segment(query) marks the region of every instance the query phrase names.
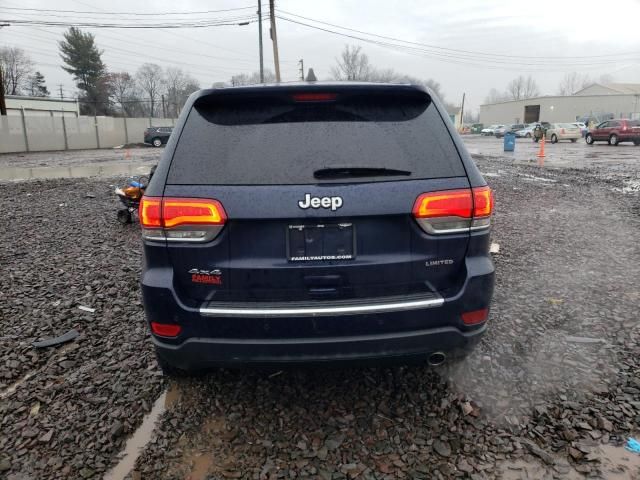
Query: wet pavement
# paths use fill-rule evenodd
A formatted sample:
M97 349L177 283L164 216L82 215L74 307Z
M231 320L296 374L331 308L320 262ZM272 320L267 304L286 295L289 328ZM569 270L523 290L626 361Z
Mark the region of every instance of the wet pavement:
M548 145L549 159L542 167L528 157L536 152L519 143L513 155L502 153L502 142L493 138L469 137L465 140L497 196L493 235L497 281L488 334L467 361L435 370L425 367L346 369L333 368L274 371L217 371L201 377L168 381L161 379L144 321L139 295L140 243L136 225L122 226L114 220L119 206L110 186L125 179L111 176L110 164L139 168L155 162L153 156L123 160L121 152L102 152L87 163L101 165L96 177L0 183L0 207L5 213L0 238L0 263L7 274L0 277L0 479L84 478L88 479L371 478L640 479L640 456L622 449L627 437L640 437L640 322L636 311L640 301L640 194L623 188L639 176L638 158L630 161L625 152L640 152L640 147L572 144ZM82 334L70 344L35 352L30 342L62 334L73 327ZM47 159L39 154L38 160L26 159L28 167L76 168L78 160ZM592 152L605 152L606 160L586 156ZM582 151L585 165L575 167Z

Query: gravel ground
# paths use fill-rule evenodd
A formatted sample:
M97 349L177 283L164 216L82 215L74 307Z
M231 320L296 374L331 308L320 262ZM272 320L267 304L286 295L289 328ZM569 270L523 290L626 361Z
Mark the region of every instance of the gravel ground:
M17 478L98 478L97 473L103 471L122 447L124 439L140 422L163 387L144 323L138 288L140 265L139 235L135 228L122 226L115 222L116 202L109 181L95 179L38 181L0 185L0 207L3 212L0 233L2 274L0 278L0 440L0 475L25 474ZM58 347L34 349L31 341L60 335L73 328L81 334L74 342ZM6 388L31 373L30 377L10 395ZM81 311L79 305L95 309L94 313Z
M637 311L640 300L640 197L620 193L629 178L637 178L638 166L629 165L612 176L602 169L538 168L493 153L476 159L498 197L493 240L501 246L496 256L497 282L489 332L472 356L463 363L435 371L420 367L214 372L202 378L168 382L167 407L129 477L157 479L286 478L584 478L640 478L638 463L631 459L625 471L611 463L626 437L640 433L640 327ZM0 478L100 478L165 386L158 372L143 321L138 289L140 252L137 228L114 223L116 201L111 192L112 179L37 181L0 185L0 205L3 209L0 291ZM35 351L30 341L63 333L74 327L82 335L66 346ZM8 387L32 372L12 393ZM94 314L77 309L80 305L96 308Z

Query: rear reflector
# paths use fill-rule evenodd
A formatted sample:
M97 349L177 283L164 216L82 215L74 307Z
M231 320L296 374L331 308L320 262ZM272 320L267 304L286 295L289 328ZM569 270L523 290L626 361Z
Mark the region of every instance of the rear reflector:
M486 321L488 316L488 308L478 310L464 313L461 315L464 325L476 325L482 323Z
M333 93L325 93L318 92L314 93L298 93L292 95L293 100L297 102L328 102L335 101L337 94Z
M493 207L493 195L491 189L487 186L483 187L423 193L416 200L413 207L413 214L420 226L429 234L457 233L485 228L490 225L490 217Z
M140 203L139 215L144 237L149 240L185 241L196 242L207 241L215 238L226 222L227 218L226 213L221 203L213 199L161 197L151 197L143 196Z
M151 322L151 329L154 334L158 336L167 337L177 337L181 331L181 326L174 324L163 324L155 322Z

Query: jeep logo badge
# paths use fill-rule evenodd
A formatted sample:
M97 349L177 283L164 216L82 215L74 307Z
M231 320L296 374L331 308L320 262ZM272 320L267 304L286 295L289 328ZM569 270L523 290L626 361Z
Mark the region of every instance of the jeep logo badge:
M311 208L315 209L322 208L329 208L333 211L337 210L343 205L343 201L340 196L328 197L313 197L307 193L304 199L298 202L298 206L302 209L306 209Z

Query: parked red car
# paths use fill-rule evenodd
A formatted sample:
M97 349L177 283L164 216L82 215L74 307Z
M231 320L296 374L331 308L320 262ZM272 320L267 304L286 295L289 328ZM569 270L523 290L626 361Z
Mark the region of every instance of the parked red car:
M611 145L617 145L621 142L628 142L632 141L636 146L640 144L640 120L620 119L612 119L601 123L587 133L585 137L586 144L592 145L596 141L606 141Z

